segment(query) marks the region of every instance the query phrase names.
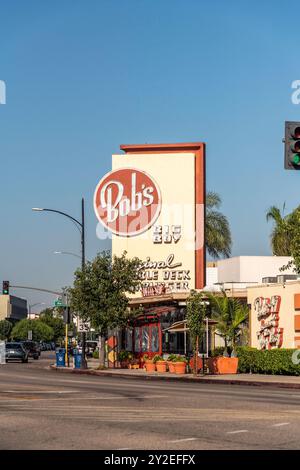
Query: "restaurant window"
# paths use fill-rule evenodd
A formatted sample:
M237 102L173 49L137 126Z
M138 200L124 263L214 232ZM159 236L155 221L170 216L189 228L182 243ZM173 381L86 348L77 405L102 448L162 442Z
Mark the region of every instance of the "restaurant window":
M159 350L159 335L158 326L152 326L151 331L151 351L154 352L158 352Z
M148 326L144 326L143 328L142 326L142 352L148 351L149 349L149 328Z
M134 336L135 352L139 352L141 351L140 344L140 328L135 328L134 331Z
M133 330L130 328L126 328L125 333L125 350L128 351L132 351L132 346L133 346L132 342L133 338Z

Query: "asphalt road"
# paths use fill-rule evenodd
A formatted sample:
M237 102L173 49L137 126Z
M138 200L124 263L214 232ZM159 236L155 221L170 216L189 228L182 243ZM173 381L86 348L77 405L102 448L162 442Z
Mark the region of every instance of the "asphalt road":
M54 357L53 353L42 353L42 358L38 361L31 360L28 364L12 363L0 366L0 449L119 449L173 450L188 449L300 449L300 391L281 389L214 384L157 382L150 381L66 374L45 369Z

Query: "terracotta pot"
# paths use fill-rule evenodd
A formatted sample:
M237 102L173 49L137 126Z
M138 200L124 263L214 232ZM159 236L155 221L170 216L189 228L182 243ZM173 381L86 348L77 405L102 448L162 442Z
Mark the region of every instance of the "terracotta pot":
M148 372L155 372L156 368L155 370L155 364L150 361L145 361L145 365L147 373Z
M226 357L218 356L220 357L209 358L208 364L210 373L217 374L236 374L238 369L238 358L234 357Z
M167 361L168 367L170 373L175 373L175 367L174 362L170 361Z
M157 372L161 372L163 373L167 371L167 362L165 361L157 361L156 364L156 368Z
M174 362L175 372L177 374L185 374L186 372L186 363L184 362Z
M202 357L201 359L198 355L196 362L197 366L197 372L200 372L202 369ZM190 362L189 362L191 370L194 371L194 355L190 360Z

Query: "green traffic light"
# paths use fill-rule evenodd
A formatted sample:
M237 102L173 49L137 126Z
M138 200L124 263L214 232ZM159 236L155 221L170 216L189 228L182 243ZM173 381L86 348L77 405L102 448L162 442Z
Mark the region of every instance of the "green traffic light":
M300 164L300 155L298 154L296 154L293 158L293 164L298 165Z

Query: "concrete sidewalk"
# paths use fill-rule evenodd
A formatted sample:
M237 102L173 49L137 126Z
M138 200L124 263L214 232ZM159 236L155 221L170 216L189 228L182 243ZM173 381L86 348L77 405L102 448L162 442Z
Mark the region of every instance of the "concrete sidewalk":
M50 369L63 373L69 373L91 375L102 377L115 377L127 379L161 380L167 381L190 382L195 382L236 385L269 386L279 388L285 388L300 389L300 376L290 376L250 374L222 375L200 375L194 378L193 374L178 375L169 373L161 373L155 372L149 373L142 369L113 369L97 370L95 361L89 361L88 365L88 369L84 370L65 367L57 367L51 364Z

